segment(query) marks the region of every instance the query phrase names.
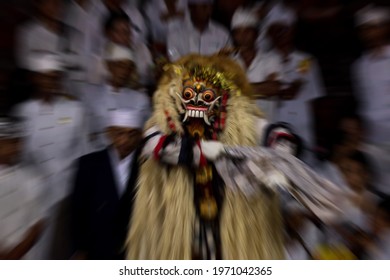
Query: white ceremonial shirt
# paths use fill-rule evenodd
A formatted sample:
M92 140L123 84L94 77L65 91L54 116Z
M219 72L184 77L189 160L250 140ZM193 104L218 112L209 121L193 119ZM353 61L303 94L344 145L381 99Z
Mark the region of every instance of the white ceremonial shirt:
M26 124L29 130L28 135L25 139L22 154L24 162L35 167L45 178L48 183L48 188L45 194L48 207L52 206L65 197L70 193L70 189L74 166L73 165L74 161L86 153L87 149L87 136L86 113L80 102L66 100L61 98L55 99L51 104L44 103L40 100L32 99L20 104L14 109L13 114L26 119Z
M128 180L130 179L131 175L131 165L133 161L135 155L135 151L130 154L125 158L121 160L120 159L118 154L116 150L112 147L109 149L110 161L111 159L111 164L116 182L117 188L117 192L120 198L126 192Z
M0 166L0 246L4 249L11 249L22 241L30 227L45 217L46 210L43 206L42 196L44 193L44 182L39 174L30 168L18 164L13 166Z
M366 122L367 132L367 141L372 144L379 144L390 143L390 57L390 45L388 45L378 54L366 53L353 65L354 83L356 86L356 93L360 103L360 113L364 118Z
M154 65L152 56L148 48L145 43L141 42L137 42L132 45L132 50L134 53L134 62L136 66L136 70L140 79L139 82L141 86L148 86L153 84L155 79L154 72Z
M170 61L175 61L181 57L191 53L195 53L203 55L210 55L218 52L224 48L231 45L230 35L226 29L217 23L211 20L209 23L208 27L202 34L194 27L190 19L186 19L184 23L171 25L169 27L167 41L167 50Z
M73 38L77 37L78 33L70 27L66 26L65 25L63 34L58 34L46 28L42 23L37 20L32 20L20 26L16 34L17 39L16 46L16 57L18 66L24 69L30 69L29 60L31 53L38 52L47 52L57 54L62 58L66 66L77 69L83 66L81 54L77 52L78 47L77 44L77 40L73 40Z
M165 21L161 20L161 16L167 13L168 11L165 1L157 0L153 0L146 4L145 13L150 32L150 34L152 41L161 43L166 44L168 32L169 25L177 23L174 22L179 22L179 25L183 23L184 19L189 17L188 7L187 0L178 0L176 6L178 11L182 11L184 14L183 18L178 17Z
M70 80L82 81L92 83L98 83L102 81L101 73L103 73L101 59L103 52L105 41L103 29L103 23L99 22L98 11L96 5L93 1L90 1L84 9L74 1L70 1L67 7L67 10L64 17L64 23L75 29L78 35L71 38L73 46L75 46L76 52L80 54L80 60L84 66L81 73L75 73L71 75Z
M390 196L390 74L390 44L381 51L375 54L369 51L356 61L352 68L353 72L353 80L355 87L355 91L360 104L359 112L364 119L366 128L366 139L367 144L364 148L365 152L369 155L376 173L374 180L374 187L386 194Z
M271 54L258 51L255 57L248 68L246 68L245 64L239 54L232 58L239 63L243 68L250 83L258 83L265 82L269 75L274 74L280 73L281 69L281 66L278 60L275 56ZM275 117L275 112L277 104L275 97L263 99L257 99L256 103L265 115L269 122L273 122Z
M321 74L317 63L313 57L305 53L297 51L292 52L289 57L287 62L283 62L282 56L275 52L282 70L280 73L280 80L284 82L291 82L297 79L303 80L303 85L295 98L291 100L279 100L276 112L275 121L290 123L295 131L304 141L306 147L311 148L315 147L314 116L312 112L311 101L325 95L324 91L325 87L324 87Z

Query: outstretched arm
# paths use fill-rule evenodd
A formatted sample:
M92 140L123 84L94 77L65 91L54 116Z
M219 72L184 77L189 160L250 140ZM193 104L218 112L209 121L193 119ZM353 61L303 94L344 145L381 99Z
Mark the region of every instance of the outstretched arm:
M197 141L190 137L173 135L165 135L156 127L152 127L145 132L144 136L145 142L141 157L146 158L150 158L152 157L164 163L172 165L185 165L195 167L203 164L206 160L213 161L219 157L224 151L224 147L221 142L213 141Z

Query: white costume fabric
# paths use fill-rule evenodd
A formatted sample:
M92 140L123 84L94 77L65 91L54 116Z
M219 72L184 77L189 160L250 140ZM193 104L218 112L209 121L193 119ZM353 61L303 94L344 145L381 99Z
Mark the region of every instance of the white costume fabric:
M225 147L226 156L220 158L215 165L218 172L223 179L227 187L234 191L240 191L248 198L260 191L259 186L259 181L265 190L271 193L276 192L284 192L289 194L312 213L325 223L332 222L340 220L340 215L351 207L346 198L349 196L349 192L342 189L334 184L329 180L319 175L304 163L292 155L284 152L279 152L275 150L261 147L252 148L240 147ZM291 184L287 183L286 178Z
M226 29L217 23L211 20L206 30L202 34L194 27L191 20L187 19L183 24L170 26L168 31L167 48L169 59L173 62L183 56L191 53L195 53L203 55L210 55L218 52L222 49L231 45L230 35Z

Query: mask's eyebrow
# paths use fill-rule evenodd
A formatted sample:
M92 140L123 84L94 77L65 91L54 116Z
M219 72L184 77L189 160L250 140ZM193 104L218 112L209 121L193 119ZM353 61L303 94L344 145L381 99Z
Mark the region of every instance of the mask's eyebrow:
M216 94L216 91L212 88L204 88L202 92L210 91L214 94Z
M184 86L183 89L183 91L187 89L189 89L193 90L195 89L191 86Z

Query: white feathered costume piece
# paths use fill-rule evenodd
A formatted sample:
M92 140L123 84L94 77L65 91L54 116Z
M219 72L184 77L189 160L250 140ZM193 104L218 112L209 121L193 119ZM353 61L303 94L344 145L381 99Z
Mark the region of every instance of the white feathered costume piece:
M288 193L309 211L322 221L326 223L336 222L345 209L348 193L325 178L321 177L308 166L293 155L272 149L260 147L253 148L249 147L225 147L226 155L218 160L215 164L218 172L223 179L226 186L235 192L244 194L249 198L257 193L266 191L271 193L284 192Z

